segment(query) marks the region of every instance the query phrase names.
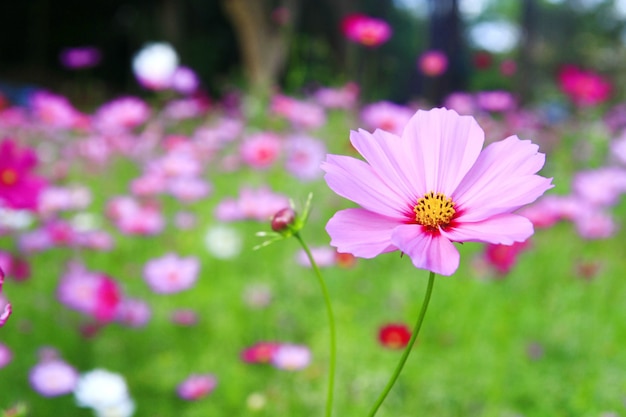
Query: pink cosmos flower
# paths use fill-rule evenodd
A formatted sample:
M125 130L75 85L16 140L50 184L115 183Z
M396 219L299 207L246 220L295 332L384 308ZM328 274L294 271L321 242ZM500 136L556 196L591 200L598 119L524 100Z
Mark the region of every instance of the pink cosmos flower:
M502 90L496 90L492 91L481 91L476 94L476 102L479 108L485 111L494 112L504 112L514 110L516 106L516 101L514 96L510 92Z
M3 300L2 291L2 286L4 282L5 274L1 267L0 270L0 307L2 307L0 314L0 327L4 326L4 325L8 319L12 312L12 308L11 304Z
M173 253L169 253L162 257L148 261L144 267L144 278L152 290L157 293L167 294L179 292L190 288L195 284L199 272L200 264L197 258L193 257L182 258Z
M180 398L187 400L197 400L205 397L213 391L217 385L217 380L215 376L211 374L192 374L177 386L177 392Z
M392 34L392 28L386 21L361 14L352 14L343 18L341 25L342 32L347 39L368 47L376 47L388 41Z
M560 89L571 99L574 104L583 107L593 106L604 102L608 100L612 91L612 87L611 83L599 74L592 71L585 71L573 65L565 65L559 72L557 76Z
M182 94L188 95L194 93L198 89L200 82L198 77L194 71L190 68L183 66L178 66L174 72L172 76L171 83L173 89L178 92Z
M150 308L144 300L125 298L127 299L122 300L117 310L115 320L127 326L136 328L145 326L151 318L151 312Z
M250 166L257 169L266 169L272 166L275 162L280 154L282 147L281 139L276 134L269 132L263 132L252 134L243 141L240 147L240 153L242 160Z
M511 244L524 241L533 234L533 225L528 219L512 212L534 201L552 186L551 180L535 175L543 166L546 157L538 151L538 146L513 136L491 144L483 150L484 132L473 117L459 115L454 111L441 108L428 111L418 111L411 119L400 137L380 129L371 134L363 129L350 134L351 143L366 161L346 156L329 155L322 166L328 186L339 195L362 206L339 211L329 220L326 229L331 237L331 245L337 247L338 251L350 253L358 257L371 258L383 253L398 250L410 257L415 267L443 275L452 275L459 266L460 256L452 242L475 241L502 244Z
M357 83L353 82L350 82L343 86L338 88L319 88L314 94L314 99L322 106L329 109L352 109L356 104L359 94L359 87Z
M321 177L323 173L319 167L324 158L326 151L326 146L322 141L308 136L298 135L288 138L286 145L286 161L285 166L288 172L303 181L310 181Z
M386 101L380 101L368 105L363 108L361 112L361 118L366 127L370 129L381 129L394 134L400 135L405 126L413 115L413 111L407 107Z
M528 241L523 242L517 242L511 245L491 244L487 244L483 253L483 257L487 264L493 268L496 273L502 276L508 274L515 265L519 254L528 247Z
M303 345L287 344L281 344L273 354L271 359L271 363L275 368L292 371L299 370L306 368L311 363L311 352L309 348Z
M129 97L118 98L102 105L95 113L93 122L95 127L101 132L111 134L116 134L130 130L146 122L150 116L151 111L148 105L142 100L136 97Z
M285 118L297 129L314 129L322 126L326 121L326 115L323 108L319 105L315 103L296 99L282 94L277 94L272 97L270 108L272 113Z
M426 51L419 57L418 62L418 67L423 74L429 77L436 77L443 74L446 70L448 66L448 59L446 55L442 51L434 50L429 50L431 51Z
M9 347L4 344L0 342L0 369L4 368L7 365L12 361L13 356L12 352L9 348Z
M259 342L245 349L241 353L241 358L244 362L249 363L270 363L275 353L279 348L280 344L276 342Z
M35 119L44 125L54 128L67 129L77 127L83 123L85 116L75 109L66 97L58 95L45 91L36 91L30 98L29 102Z
M71 263L60 281L57 290L57 294L59 301L67 307L76 310L94 318L101 323L106 323L115 319L123 296L118 283L111 278L99 272L87 271L81 263Z
M10 208L34 210L37 209L39 196L46 184L45 180L31 173L37 164L37 157L33 149L27 148L19 148L16 142L11 139L4 139L0 144L0 201Z
M41 395L47 397L53 397L71 393L78 382L78 372L71 366L60 359L52 359L48 360L44 360L33 367L29 373L29 380L32 388Z

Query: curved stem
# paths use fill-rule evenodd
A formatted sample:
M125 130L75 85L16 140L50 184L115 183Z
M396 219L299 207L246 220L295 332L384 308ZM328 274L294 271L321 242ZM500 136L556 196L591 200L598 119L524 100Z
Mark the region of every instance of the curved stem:
M431 271L429 277L428 284L420 312L416 322L410 339L390 379L368 415L368 417L373 417L376 413L382 404L398 378L405 364L417 338L428 307L431 296L434 283L435 273Z
M334 382L336 363L336 334L334 316L327 287L319 269L313 257L311 252L299 233L295 233L294 235L302 246L314 270L323 294L327 312L329 324L329 338L330 348L329 371L326 411L325 416L327 417L331 417L332 413L334 390Z

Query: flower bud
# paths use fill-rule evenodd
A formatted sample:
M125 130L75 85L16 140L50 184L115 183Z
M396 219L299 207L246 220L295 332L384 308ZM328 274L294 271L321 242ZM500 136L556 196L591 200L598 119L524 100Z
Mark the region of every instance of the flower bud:
M291 207L287 207L280 210L273 215L271 219L271 229L276 232L280 233L284 233L288 230L290 226L294 224L296 217L296 213Z

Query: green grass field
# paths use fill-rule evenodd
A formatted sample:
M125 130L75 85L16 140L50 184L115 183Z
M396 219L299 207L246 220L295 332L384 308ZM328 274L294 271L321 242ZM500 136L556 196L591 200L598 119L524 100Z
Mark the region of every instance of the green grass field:
M40 347L51 346L81 372L101 367L124 375L137 408L136 417L279 416L323 416L328 368L328 326L323 300L312 270L299 265L294 257L300 248L294 238L255 251L251 249L262 241L254 232L269 229L269 223L242 221L229 224L244 236L243 252L235 259L220 261L206 252L203 241L206 229L217 223L212 212L222 197L235 197L240 186L269 184L274 191L286 194L301 205L310 191L314 194L310 219L301 234L310 246L324 246L330 241L323 227L334 212L351 204L332 193L322 179L302 184L278 168L264 173L245 169L227 174L209 165L206 176L215 187L211 196L186 208L197 215L197 227L181 231L170 225L158 236L124 236L106 224L116 239L116 247L109 252L56 248L30 256L32 276L24 282L6 281L4 290L15 311L0 333L0 340L13 350L14 360L0 371L0 410L26 402L31 417L88 416L93 412L77 407L71 394L48 399L34 392L27 379ZM433 296L419 339L399 380L379 412L380 417L436 416L441 417L594 417L625 414L626 393L626 323L624 315L626 257L622 243L626 236L622 230L610 239L586 240L578 236L572 224L562 222L551 228L538 230L511 273L499 279L485 278L474 266L484 246L473 242L460 246L461 266L453 277L436 277ZM379 326L391 322L414 324L426 286L429 272L415 269L409 259L393 252L370 260L358 259L354 268L328 267L322 269L336 314L338 347L334 416L355 417L366 415L402 353L383 348L376 339ZM153 315L146 327L132 328L110 323L88 340L77 331L84 318L57 302L55 289L67 261L78 256L89 269L108 273L122 284L125 293L149 302ZM153 294L141 278L144 263L169 251L200 257L202 265L199 280L194 289L171 295ZM84 184L92 189L94 202L86 211L101 216L108 197L128 193L128 181L140 174L135 163L118 157L107 168L86 170L77 160L64 184ZM240 361L241 350L263 339L309 345L314 359L305 370L291 372ZM543 176L553 176L557 187L548 193L567 193L572 173L571 144L564 140L549 151ZM352 114L332 113L328 124L312 135L325 141L331 153L348 153L348 130L359 127ZM214 373L219 386L208 397L191 403L176 397L175 386L191 373ZM270 287L273 301L265 308L253 308L243 301L244 292L257 283ZM198 325L185 327L171 323L170 314L175 308L192 308L200 315ZM181 204L168 196L161 200L169 221ZM578 267L597 263L599 270L592 279L581 278ZM283 125L252 118L247 127L284 129ZM12 248L14 238L5 235L0 241L3 249ZM626 216L626 207L622 203L614 211L618 218ZM250 402L261 395L265 404L257 410Z

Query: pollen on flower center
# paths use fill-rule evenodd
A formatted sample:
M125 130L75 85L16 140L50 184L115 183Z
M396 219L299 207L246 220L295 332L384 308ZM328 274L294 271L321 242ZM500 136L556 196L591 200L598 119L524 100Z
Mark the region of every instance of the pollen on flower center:
M455 203L453 202L451 198L447 197L442 193L435 193L431 191L421 198L418 201L414 208L415 215L415 219L417 223L428 228L435 228L444 227L448 225L456 212L454 208Z
M12 185L16 183L18 178L17 174L14 169L7 168L5 169L0 171L0 183L4 184L5 185Z

